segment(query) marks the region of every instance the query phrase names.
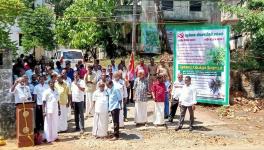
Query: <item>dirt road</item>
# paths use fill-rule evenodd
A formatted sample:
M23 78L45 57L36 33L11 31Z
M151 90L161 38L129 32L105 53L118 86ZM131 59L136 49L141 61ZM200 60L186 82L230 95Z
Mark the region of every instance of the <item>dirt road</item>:
M92 118L87 118L85 124L86 128L86 132L82 137L78 133L73 131L74 127L73 119L69 122L70 128L68 133L59 134L60 141L49 144L43 144L38 146L22 149L43 149L47 150L51 149L60 150L70 150L74 149L83 150L91 149L100 150L120 149L121 150L145 149L149 150L172 149L186 150L184 149L215 150L262 150L264 145L264 110L257 113L237 113L235 117L230 119L226 118L219 118L217 111L220 107L214 106L206 107L202 105L197 107L195 114L195 130L191 132L188 131L188 123L185 125L183 130L176 132L174 129L178 121L178 115L173 124L168 124L168 130L164 127L154 127L152 124L154 103L149 100L148 105L149 127L140 127L136 128L133 121L134 109L133 105L129 105L129 113L128 111L129 122L125 122L125 129L121 129L121 139L113 142L108 140L96 139L91 135L92 125ZM7 145L3 147L0 147L0 149L17 149L15 139L7 140ZM188 122L188 113L186 114L186 122ZM108 130L112 130L110 124ZM177 114L179 114L179 110L177 110ZM210 108L215 107L214 110Z

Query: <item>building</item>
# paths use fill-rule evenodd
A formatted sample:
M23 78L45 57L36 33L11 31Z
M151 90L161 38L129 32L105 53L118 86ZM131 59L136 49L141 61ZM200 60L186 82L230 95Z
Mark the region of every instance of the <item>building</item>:
M206 24L214 24L231 25L235 24L238 20L236 16L232 15L222 12L218 6L218 1L210 0L156 0L142 0L138 2L137 11L137 33L137 49L141 49L140 43L142 42L142 28L141 24L145 22L149 22L162 24L177 24L181 25ZM127 50L131 50L132 36L132 20L133 8L132 4L130 5L121 5L117 11L119 15L119 20L125 23L123 30L123 35L126 39L125 43L119 43L125 46ZM231 32L231 38L230 43L231 49L235 49L241 47L245 44L246 37L242 37L242 35L235 35L234 32ZM240 0L226 0L226 4L238 5L240 2ZM157 30L159 36L165 33L161 29L165 27L161 25L158 25Z

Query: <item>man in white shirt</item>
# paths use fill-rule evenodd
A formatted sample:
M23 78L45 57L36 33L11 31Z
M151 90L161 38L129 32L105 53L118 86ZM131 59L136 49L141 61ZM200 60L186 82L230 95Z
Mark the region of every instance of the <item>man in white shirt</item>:
M43 112L42 107L43 104L42 99L43 94L45 90L49 89L49 87L46 83L45 85L45 78L44 76L40 76L39 79L39 84L35 86L33 94L35 96L33 97L35 102L36 102L36 112L35 116L36 116L35 120L36 128L37 131L41 131L45 128L44 127Z
M109 119L108 112L108 95L105 89L105 83L101 81L98 85L99 87L100 88L96 90L93 95L93 105L95 108L95 112L93 120L93 128L92 133L95 137L99 137L98 138L107 136L108 126L108 117Z
M27 78L27 76L22 76L24 77L21 77L16 80L14 84L11 88L10 92L13 93L14 93L15 99L15 103L18 104L16 103L30 102L32 101L32 97L29 86L26 85L26 81L27 82L25 78Z
M64 80L67 84L70 89L72 81L67 75L67 70L66 69L62 69L61 74Z
M54 83L55 84L53 80L51 80L47 83L49 83L49 87L48 89L44 91L42 98L43 104L43 116L45 117L44 122L44 131L45 137L48 143L55 141L58 139L58 130L57 132L58 126L58 117L61 113L60 110L59 99L59 95L57 91L56 92Z
M178 80L175 81L173 85L172 90L171 96L172 96L170 111L169 120L167 121L172 122L173 122L174 117L176 113L179 102L179 98L182 91L183 86L184 86L183 76L180 72L177 76Z
M115 72L113 77L114 77L113 83L114 87L120 91L121 95L122 104L122 108L124 107L124 102L126 102L127 94L127 88L126 88L124 80L120 79L120 77L121 77L119 72ZM120 110L119 121L119 127L122 128L124 127L124 109L123 109Z
M183 125L186 112L187 108L188 109L190 116L190 126L189 131L191 131L193 130L194 116L195 104L197 103L196 98L196 90L191 84L191 78L190 76L186 76L185 79L185 84L182 89L182 91L179 98L180 110L180 118L178 127L175 130L177 131L181 129Z
M84 97L85 87L85 83L84 81L80 79L79 72L75 71L77 72L74 72L74 80L71 86L72 97L72 101L74 106L74 115L75 119L76 131L80 131L81 134L85 133L84 132Z

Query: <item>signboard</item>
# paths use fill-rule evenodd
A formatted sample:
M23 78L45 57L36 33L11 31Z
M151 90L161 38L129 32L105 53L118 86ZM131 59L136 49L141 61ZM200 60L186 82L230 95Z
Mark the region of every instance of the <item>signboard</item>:
M156 23L141 23L141 46L144 53L159 53L161 52L159 38L159 34L158 30L157 25Z
M181 73L185 76L190 76L192 79L192 85L196 88L197 92L197 101L201 103L205 103L225 105L229 105L229 69L230 65L229 46L229 27L225 26L205 26L201 25L191 26L185 26L167 25L167 30L174 33L174 42L173 40L174 49L173 53L174 57L174 72L173 79L176 80L176 74Z

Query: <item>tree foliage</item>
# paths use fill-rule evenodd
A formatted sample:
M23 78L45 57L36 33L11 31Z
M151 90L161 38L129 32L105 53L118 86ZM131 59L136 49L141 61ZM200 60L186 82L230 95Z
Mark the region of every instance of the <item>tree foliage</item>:
M13 52L17 49L15 43L10 40L9 36L10 26L14 24L15 22L16 17L23 11L25 7L23 3L19 0L0 0L0 49L8 49L13 50Z
M238 16L239 22L234 26L235 32L240 33L249 33L250 35L250 45L247 52L246 52L248 60L249 60L253 63L251 64L258 65L252 68L259 69L264 69L264 10L264 1L262 0L247 0L244 7L231 5L227 5L223 3L221 3L222 9L225 11Z
M69 7L68 7L64 13L64 17L58 19L56 26L56 38L59 44L64 46L82 49L91 50L95 47L103 47L105 48L112 44L117 45L118 39L120 39L120 24L115 24L116 20L112 17L116 6L117 5L116 0L77 0Z
M54 11L57 17L60 16L61 16L65 13L64 12L66 9L67 8L75 1L73 0L51 0L51 3L54 4Z
M46 50L52 50L55 48L54 31L53 32L54 28L55 19L53 14L51 10L45 6L40 6L33 10L29 8L23 14L19 19L19 25L21 29L23 35L22 38L22 45L25 51L25 52L29 52L29 50L39 47L41 47L45 49Z

